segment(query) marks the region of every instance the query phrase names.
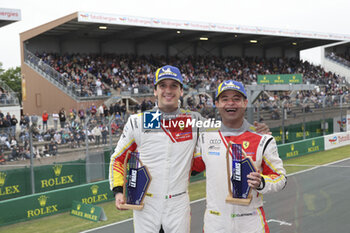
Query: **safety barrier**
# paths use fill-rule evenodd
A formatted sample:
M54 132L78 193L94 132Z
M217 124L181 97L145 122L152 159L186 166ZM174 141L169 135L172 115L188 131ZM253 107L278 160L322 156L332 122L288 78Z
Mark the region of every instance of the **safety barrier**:
M303 124L301 123L299 124L295 124L287 126L284 128L285 132L285 143L294 142L301 140L303 140L304 136L304 131ZM313 121L311 122L306 122L305 125L305 137L306 139L318 137L323 135L322 125L322 121ZM282 136L283 132L282 127L271 128L272 135L275 137L277 144L282 144ZM326 134L333 133L333 119L326 119L326 122L328 126L328 128L326 128Z
M74 186L87 183L86 182L85 160L80 160L76 161L62 163L58 163L51 165L47 165L36 167L34 167L35 187L35 192L38 193L52 190L62 188ZM27 167L19 169L7 170L0 171L0 200L4 200L21 196L32 194L31 184L30 177L30 169Z
M72 206L73 201L77 201L88 204L94 204L112 200L114 198L112 193L109 188L109 184L107 180L103 181L66 188L26 196L2 201L0 203L0 225L12 224L17 222L35 219L51 215L70 210Z
M0 225L5 225L21 221L25 221L67 211L71 208L73 201L78 201L89 204L100 203L106 201L113 200L113 194L109 189L109 183L107 179L103 181L66 188L51 191L0 201ZM328 135L282 145L278 145L279 156L284 160L292 158L298 157L316 152L332 149L341 146L350 145L350 132L345 132ZM0 172L0 189L2 193L5 190L16 190L20 188L14 187L4 186L4 179ZM206 178L205 177L204 173L197 177L191 178L191 181L195 181ZM109 151L105 151L106 167L108 164ZM61 174L64 178L70 172L66 173L63 171L64 166L63 164L60 176ZM67 181L70 179L60 178L61 182L63 180ZM25 174L21 174L23 178L26 179ZM26 181L21 185L25 186ZM59 177L55 173L54 176ZM10 181L12 182L13 176Z
M322 136L323 137L318 137L297 142L294 142L281 145L278 145L278 149L279 155L282 160L293 158L308 154L325 150L324 141L324 137Z
M343 146L350 145L350 132L340 132L342 133L337 133L329 135L324 136L325 150L328 150Z

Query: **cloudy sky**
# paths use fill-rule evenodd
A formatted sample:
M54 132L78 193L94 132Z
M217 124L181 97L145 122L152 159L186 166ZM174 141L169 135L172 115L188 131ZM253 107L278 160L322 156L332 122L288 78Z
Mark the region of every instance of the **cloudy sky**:
M151 17L218 23L291 29L330 33L350 34L350 21L348 17L350 10L350 0L320 0L316 1L310 0L296 0L292 1L280 0L168 0L129 0L125 1L117 0L29 0L0 0L0 8L21 9L22 21L0 28L0 60L3 64L3 68L20 66L19 33L77 11L85 11L123 15ZM304 53L311 59L315 59L315 63L319 60L317 52L310 51L311 53Z

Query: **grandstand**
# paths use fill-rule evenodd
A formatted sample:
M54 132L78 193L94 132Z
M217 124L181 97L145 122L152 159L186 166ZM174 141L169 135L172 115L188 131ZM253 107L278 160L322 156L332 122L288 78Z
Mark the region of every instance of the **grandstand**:
M0 105L2 112L10 112L15 115L19 120L21 112L19 101L17 96L16 93L1 80L0 81ZM21 11L18 9L16 9L0 8L0 27L3 27L21 20Z
M25 206L26 213L17 208L17 218L8 218L2 225L43 217L54 213L31 214L43 207L59 204L59 212L70 210L72 200L91 200L95 203L113 199L106 180L110 153L120 136L123 125L130 113L151 109L154 105L153 92L153 72L162 65L171 64L179 67L184 76L185 95L182 101L185 108L199 111L205 118L217 117L213 103L212 92L222 80L234 77L248 85L258 86L258 75L302 74L304 84L311 83L315 85L316 90L300 91L264 91L258 96L254 105L254 120L267 122L280 148L280 155L285 159L349 144L349 134L337 132L350 130L350 123L343 124L343 118L349 119L350 113L346 110L350 105L350 98L346 76L336 70L315 66L299 58L299 51L322 45L330 46L341 45L341 41L350 39L348 35L340 35L258 27L219 24L82 12L77 12L20 34L21 48L22 87L27 95L23 101L24 121L19 122L21 132L16 131L14 147L9 139L3 154L7 160L0 170L0 188L17 187L19 192L9 192L3 195L0 200L14 206ZM33 133L33 152L29 142L29 129L30 121L40 128ZM49 113L48 128L44 131L41 117L44 111ZM346 60L349 49L342 48L338 55ZM329 146L334 137L339 135L345 140ZM67 119L63 123L57 118L61 110ZM40 202L40 198L46 195L48 202ZM35 170L30 175L29 166Z
M152 83L154 69L165 63L181 66L189 85L189 91L205 92L216 86L201 81L206 79L218 81L235 73L227 75L227 71L223 65L236 62L238 66L250 64L250 69L262 62L270 63L275 59L279 64L279 59L285 59L282 63L292 64L299 59L299 51L306 49L350 39L347 35L340 35L248 26L219 24L139 17L83 12L77 12L19 34L21 41L21 63L23 76L26 81L27 100L23 102L23 111L30 114L40 114L45 110L51 113L62 107L69 109L78 109L89 106L94 102L98 105L123 99L129 109L129 100L137 103L139 96L152 96ZM253 73L246 72L242 76L242 81L246 83L254 81L254 77L262 70L258 70ZM272 66L267 72L274 73L278 71L286 72L287 68L279 67L274 71ZM208 72L212 65L220 69L218 73ZM304 75L304 80L312 79L310 71ZM201 73L191 71L195 65ZM115 75L114 67L121 75Z
M323 66L325 70L329 71L334 72L345 77L348 82L350 79L350 43L347 41L344 42L342 42L331 44L332 45L323 46L321 53L322 66Z

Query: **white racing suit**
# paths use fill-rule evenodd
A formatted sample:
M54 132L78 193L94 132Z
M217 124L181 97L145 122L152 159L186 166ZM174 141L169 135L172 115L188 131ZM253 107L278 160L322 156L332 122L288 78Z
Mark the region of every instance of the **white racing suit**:
M263 194L272 192L276 192L284 188L286 181L285 171L282 161L279 157L275 140L271 135L261 135L255 132L255 128L245 120L240 130L230 129L222 125L220 129L207 130L201 133L199 140L199 145L201 149L201 157L196 158L193 165L193 170L199 172L206 169L206 180L207 204L204 219L204 233L229 233L233 232L242 233L252 233L269 232L263 208ZM247 206L225 203L228 193L226 155L226 149L229 141L242 145L242 149L252 158L256 167L262 175L263 179L263 188L259 190L252 189L252 202ZM232 164L232 154L230 157L230 164Z
M172 119L167 121L162 122L161 129L154 130L144 129L143 122L144 113L130 116L124 128L123 132L115 150L111 157L109 173L110 187L115 193L122 192L123 178L124 171L123 167L124 159L128 151L136 151L140 152L140 160L148 169L152 178L151 182L144 201L144 207L141 211L134 210L134 229L136 233L146 232L153 233L159 232L161 224L166 233L184 233L190 231L190 209L188 191L188 185L192 159L194 155L195 144L198 138L197 130L193 129L191 125L187 127L180 126L175 124L182 120L193 119L199 120L200 115L189 111L178 109L175 113L169 114L163 114L162 117Z

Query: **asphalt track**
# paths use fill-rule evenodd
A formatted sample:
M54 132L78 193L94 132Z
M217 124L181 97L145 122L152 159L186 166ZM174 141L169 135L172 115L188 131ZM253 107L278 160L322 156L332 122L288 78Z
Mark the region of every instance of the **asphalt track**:
M350 158L340 161L299 172L288 176L288 180L286 188L282 191L278 193L266 194L264 197L264 208L271 233L313 233L350 232L350 200L349 196L350 190ZM191 203L192 214L191 223L191 233L201 233L203 224L203 215L205 208L205 198ZM94 229L84 232L95 233L133 233L133 225L132 218L124 221Z

